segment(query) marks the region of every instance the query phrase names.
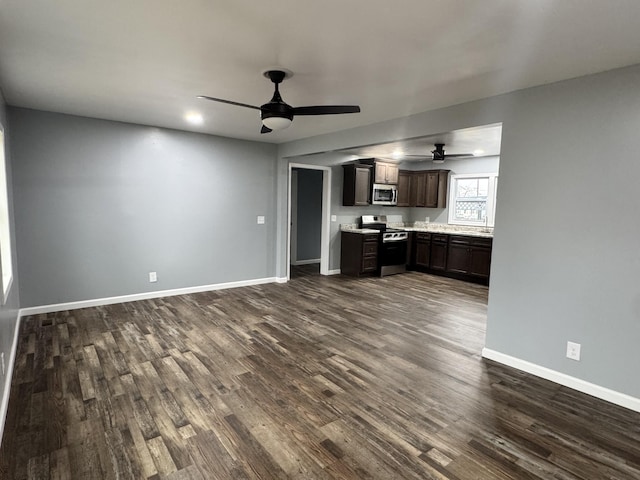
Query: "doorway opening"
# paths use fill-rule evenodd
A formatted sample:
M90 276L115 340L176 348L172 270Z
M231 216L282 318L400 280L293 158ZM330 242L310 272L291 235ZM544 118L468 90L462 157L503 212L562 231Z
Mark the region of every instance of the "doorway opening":
M329 238L330 218L329 214L330 184L331 171L329 167L300 164L289 164L289 232L288 236L289 242L287 268L287 275L288 279L304 276L323 275L329 275Z

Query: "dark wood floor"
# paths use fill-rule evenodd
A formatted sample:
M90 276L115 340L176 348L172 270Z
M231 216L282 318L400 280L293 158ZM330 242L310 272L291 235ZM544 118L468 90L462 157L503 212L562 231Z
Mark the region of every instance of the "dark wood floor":
M290 266L290 278L292 279L309 276L320 276L320 263L313 263L315 264L293 265Z
M484 340L487 288L415 272L382 278L301 277L286 284L273 284L34 316L23 320L5 433L0 456L1 479L286 479L640 479L640 415L480 358Z

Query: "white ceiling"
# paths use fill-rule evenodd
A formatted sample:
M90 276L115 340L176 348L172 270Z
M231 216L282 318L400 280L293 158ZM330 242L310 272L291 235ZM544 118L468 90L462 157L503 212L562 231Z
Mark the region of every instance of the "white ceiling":
M436 143L444 144L445 157L447 162L454 159L447 159L446 155L472 154L477 157L500 156L502 124L493 124L491 125L481 126L453 131L440 134L431 135L385 143L361 146L338 150L343 153L351 154L360 158L371 158L387 159L393 162L410 161L420 161L431 160L433 156L431 152L435 147Z
M628 65L640 63L640 1L636 0L329 0L271 0L265 3L252 0L108 0L0 0L0 85L10 105L278 143L372 123L510 91ZM258 111L197 99L196 95L210 95L259 106L270 99L273 85L260 74L271 66L283 66L295 74L280 87L284 100L293 106L325 104L360 104L361 114L296 118L290 129L260 136ZM182 118L189 110L201 112L205 123L194 128Z

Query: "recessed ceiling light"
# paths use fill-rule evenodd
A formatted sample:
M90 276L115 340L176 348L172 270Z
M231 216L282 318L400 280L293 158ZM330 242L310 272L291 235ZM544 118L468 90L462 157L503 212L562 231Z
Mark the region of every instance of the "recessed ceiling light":
M184 117L186 121L192 124L196 125L200 125L204 122L203 117L200 113L194 112L188 112Z
M473 151L473 155L476 156L480 156L484 154L486 152L482 149L477 149Z

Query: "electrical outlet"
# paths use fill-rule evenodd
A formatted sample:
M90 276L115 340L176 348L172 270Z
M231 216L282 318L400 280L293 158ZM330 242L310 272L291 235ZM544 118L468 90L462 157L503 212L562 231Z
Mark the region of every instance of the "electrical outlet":
M332 222L336 222L337 220L337 215L331 215L331 220Z
M3 351L0 355L0 361L2 373L3 377L5 374L5 364L4 353Z
M573 360L578 361L580 361L581 344L568 341L567 344L567 348L566 357Z
M430 223L430 218L431 217L427 216L425 218L425 223Z
M152 283L157 282L157 272L149 272L149 282Z
M265 224L265 217L263 216L257 216L257 224Z

